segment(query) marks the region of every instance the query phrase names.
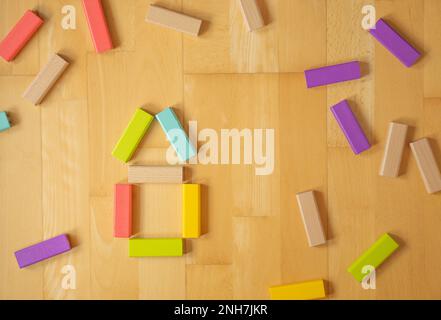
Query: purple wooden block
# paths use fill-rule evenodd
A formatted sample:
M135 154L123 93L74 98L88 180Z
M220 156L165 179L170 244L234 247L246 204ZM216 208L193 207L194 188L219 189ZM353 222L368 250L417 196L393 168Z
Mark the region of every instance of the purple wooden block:
M63 234L58 236L28 247L15 252L16 259L20 268L23 268L54 256L65 252L70 250L71 246L67 235Z
M305 72L304 71L308 89L309 88L326 85L341 82L357 79L361 78L361 74L360 63L357 61L350 62L336 65L328 66L320 68L307 70Z
M407 67L411 66L420 58L421 54L398 34L397 32L382 19L378 19L375 29L371 29L369 32L387 49L396 57Z
M347 101L343 99L343 101L337 104L331 108L333 114L351 146L351 147L355 154L358 154L370 148L370 144L352 111Z

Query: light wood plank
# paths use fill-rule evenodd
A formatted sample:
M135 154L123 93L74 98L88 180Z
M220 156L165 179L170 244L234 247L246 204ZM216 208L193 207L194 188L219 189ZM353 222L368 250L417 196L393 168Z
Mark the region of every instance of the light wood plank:
M187 299L194 300L230 300L233 296L233 288L232 269L230 265L187 265L186 270L187 277L186 281L187 295Z

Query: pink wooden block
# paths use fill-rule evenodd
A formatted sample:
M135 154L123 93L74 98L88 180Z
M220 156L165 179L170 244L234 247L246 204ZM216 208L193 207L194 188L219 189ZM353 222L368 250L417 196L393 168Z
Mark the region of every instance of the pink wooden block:
M41 18L32 11L28 10L10 31L0 44L0 56L4 58L7 61L12 61L18 54L37 31L44 22Z
M83 6L85 14L87 19L90 32L95 46L96 52L101 53L109 50L113 48L112 39L111 39L106 20L102 6L101 0L83 0Z
M114 236L118 238L129 238L132 233L132 185L128 184L115 184L115 211L114 232Z

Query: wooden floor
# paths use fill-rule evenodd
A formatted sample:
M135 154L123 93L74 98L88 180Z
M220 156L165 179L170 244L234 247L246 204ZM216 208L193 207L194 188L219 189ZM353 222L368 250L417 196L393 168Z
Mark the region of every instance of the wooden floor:
M117 49L101 55L95 54L79 0L0 0L0 38L4 35L27 8L37 9L47 22L13 63L0 62L0 110L8 111L14 127L0 134L0 298L51 299L268 299L268 286L322 278L326 280L330 299L441 299L441 194L427 195L413 156L406 150L401 175L397 180L378 176L389 121L399 120L413 125L412 138L430 137L439 163L441 156L441 0L259 0L268 27L248 34L236 0L162 0L160 4L206 20L201 36L195 38L143 22L150 0L102 0ZM127 167L111 156L112 148L136 108L142 106L153 114L172 105L183 121L198 120L198 128L274 128L276 144L275 169L271 176L255 176L253 165L192 165L187 172L187 181L204 184L204 237L188 242L189 252L182 258L128 258L128 240L113 238L113 185L127 179ZM177 236L181 235L180 186L146 185L137 189L135 203L135 230L142 236ZM363 4L375 4L378 17L384 17L401 31L425 55L413 68L407 69L360 27ZM345 269L384 232L389 232L401 243L401 248L377 271L377 290L364 290ZM21 94L54 51L71 59L72 64L41 106L35 107L22 99ZM320 88L307 90L303 73L305 69L357 59L362 61L366 75L362 80ZM326 246L309 249L294 194L309 189L316 189L329 240ZM328 108L346 97L349 101L374 147L360 156L354 156ZM22 270L18 268L14 255L15 250L62 233L68 233L76 246L71 252ZM165 164L165 154L168 144L158 124L154 124L132 162L144 164ZM73 4L77 11L77 30L64 31L60 26L62 5ZM64 290L61 286L64 265L75 266L77 290Z

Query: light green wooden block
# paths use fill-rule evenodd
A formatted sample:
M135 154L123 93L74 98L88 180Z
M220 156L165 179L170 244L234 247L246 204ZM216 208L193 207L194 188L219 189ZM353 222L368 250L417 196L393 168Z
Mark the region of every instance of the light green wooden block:
M390 237L387 233L382 236L361 256L349 267L347 271L355 277L357 281L361 282L367 274L362 272L363 267L368 265L372 266L376 268L382 264L399 246L392 237Z
M129 257L158 257L179 256L183 256L183 239L179 238L162 238L158 239L144 238L134 238L129 240Z
M149 127L154 117L148 113L143 110L139 108L135 112L135 113L130 121L123 134L117 143L112 153L114 157L124 162L129 161Z

